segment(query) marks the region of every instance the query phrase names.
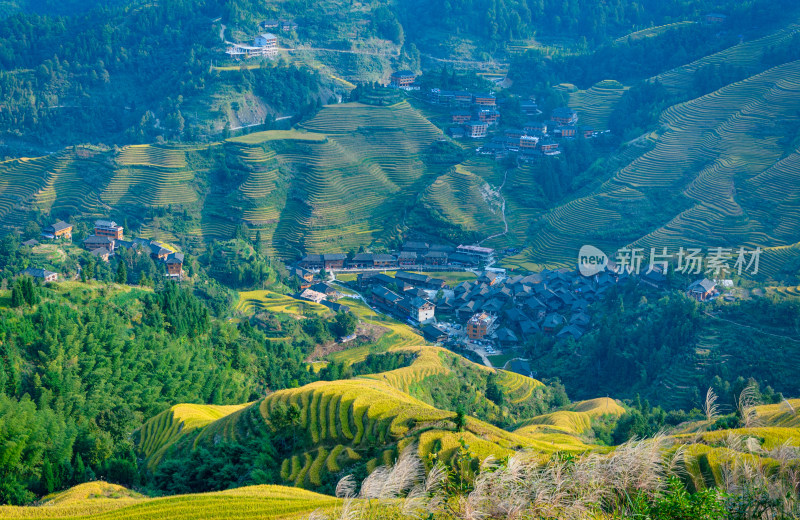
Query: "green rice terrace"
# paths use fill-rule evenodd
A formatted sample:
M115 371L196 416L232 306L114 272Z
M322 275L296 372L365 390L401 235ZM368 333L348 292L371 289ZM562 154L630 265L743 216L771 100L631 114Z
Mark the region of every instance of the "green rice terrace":
M797 188L800 155L797 150L786 152L780 142L781 134L776 130L778 122L796 116L800 107L800 62L793 62L766 71L697 99L671 107L660 116L660 130L629 145L638 155L594 189L545 213L531 229L529 249L506 262L510 265L562 265L569 262L583 243L590 243L612 251L624 243L646 248L668 246L672 251L682 247L762 247L766 253L762 262L763 273L776 276L788 258L796 258L800 224L797 220L800 198Z
M784 128L795 123L800 106L800 61L770 68L764 61L765 54L792 42L800 25L789 20L782 28L655 76L671 93L687 92L696 70L725 62L745 77L706 95L665 108L653 130L624 144L596 163L564 197L542 199L542 164L506 164L475 154L468 143L460 143L461 163L442 161L431 150L448 139L425 115L430 111L402 101L386 106L346 103L328 105L292 129L252 133L209 144L159 144L126 146L116 150L81 145L43 157L16 159L0 163L0 225L4 230L23 229L33 214L42 213L72 219L110 217L125 220L139 236L180 243L188 250L201 250L210 242L244 232L253 240L260 237L263 252L290 260L307 253L335 252L390 245L417 233L455 243L478 243L499 249L513 247L522 251L501 260L501 266L533 270L571 265L580 246L589 242L609 253L625 245L649 247L762 247L760 274L778 278L800 258L800 194L797 190L800 160L797 149L787 149ZM609 78L582 90L565 83L555 88L580 115L580 122L599 129L607 127L615 109L631 87Z
M267 252L291 258L304 251L326 251L348 249L399 236L404 214L410 210L418 196L431 203L425 205L446 216L458 216L453 223L458 232L481 232L478 222L501 218L483 203L480 192L486 181L464 170L443 171L442 166L425 163L425 150L441 137L441 132L404 101L386 108L354 103L328 106L296 130L259 132L204 146L142 145L122 147L118 152L82 147L44 157L9 161L0 165L0 221L6 229L23 226L30 211L41 211L71 216L99 217L114 213L133 221L159 208L188 216L179 228L162 215L147 216L138 223L142 235L171 241L178 237L201 246L211 240L231 238L239 224L247 224L253 239L258 231Z

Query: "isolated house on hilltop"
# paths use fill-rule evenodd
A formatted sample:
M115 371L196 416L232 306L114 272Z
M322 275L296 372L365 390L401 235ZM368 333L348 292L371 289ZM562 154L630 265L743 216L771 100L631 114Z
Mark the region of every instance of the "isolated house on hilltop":
M182 268L184 261L184 254L179 252L170 253L164 261L166 265L168 273L167 272L168 276L172 277L176 277L180 278L183 272Z

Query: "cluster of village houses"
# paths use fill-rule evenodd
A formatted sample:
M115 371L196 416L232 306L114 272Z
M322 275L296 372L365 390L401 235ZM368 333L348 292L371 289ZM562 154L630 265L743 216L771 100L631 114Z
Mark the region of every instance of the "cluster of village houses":
M124 228L113 221L107 220L97 220L94 224L94 234L84 239L83 245L94 257L106 262L121 248L134 250L140 253L149 254L154 260L164 262L167 271L166 276L175 279L182 279L183 273L184 253L172 251L160 243L149 239L134 238L130 240L123 240ZM59 221L42 229L41 238L44 240L72 240L73 225L63 221ZM58 281L58 273L39 268L28 268L20 274L28 275L46 282ZM25 242L21 245L32 247L39 244L37 240L33 239Z
M436 324L437 320L461 322L469 340L493 343L499 347L513 347L532 334L541 333L567 338L580 339L588 329L591 319L588 308L613 286L633 276L611 262L605 270L592 276L583 276L575 269L546 270L536 273L506 277L501 270L485 270L476 280L449 287L443 279L426 274L399 270L392 276L381 271L408 268L424 270L465 267L463 256L473 259L469 268L475 269L493 261L494 250L487 248L406 242L400 251L390 254L360 253L349 258L344 254L306 255L292 272L300 284L299 298L320 303L335 301L340 295L329 283L316 282L315 271L325 269L330 271L359 270L355 284L376 308L420 328L427 339L434 342L452 342L449 332ZM691 284L685 293L700 302L718 295L715 282L704 278ZM637 276L638 282L656 288L665 288L667 280L661 269L657 268Z
M432 244L411 241L405 243L400 250L390 253L358 253L350 257L343 253L311 254L305 256L298 263L299 267L306 269L345 270L403 268L407 267L441 269L445 267L465 267L472 268L490 264L494 261L494 249L473 245L463 245L453 246L442 244Z
M578 137L591 138L595 137L600 133L592 127L578 125L578 113L568 107L561 107L552 111L548 121L530 121L521 128L505 129L501 135L494 135L491 140L479 149L479 153L494 156L497 160L514 153L522 161L561 154L558 139L569 139ZM497 97L492 93L475 93L467 91L451 91L434 88L428 93L427 100L432 104L451 108L448 135L455 139L484 139L489 137L491 128L500 125L500 114L497 108ZM390 87L406 90L419 90L420 86L416 82L416 75L411 71L406 70L393 73L390 78ZM525 116L532 117L542 115L535 100L531 99L520 102L520 110Z

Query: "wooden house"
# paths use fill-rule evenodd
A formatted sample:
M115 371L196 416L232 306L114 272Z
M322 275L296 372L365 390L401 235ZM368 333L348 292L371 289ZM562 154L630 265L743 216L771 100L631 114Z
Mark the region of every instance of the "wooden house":
M494 95L486 93L479 93L474 95L472 100L475 105L484 106L490 106L492 107L496 105L496 98Z
M56 239L60 238L67 239L72 239L72 234L73 226L63 221L59 221L42 229L42 237L50 239Z
M98 248L104 247L112 251L115 249L116 241L112 238L108 236L102 236L94 235L86 238L83 243L86 248L91 251Z
M38 279L44 282L56 282L58 278L58 274L54 272L47 270L39 268L27 268L20 274L26 276L30 276L36 279Z
M330 253L322 255L323 265L326 270L338 269L342 269L344 267L344 263L347 258L347 255L340 253Z
M687 296L691 297L699 301L705 301L712 297L717 293L716 288L716 284L714 281L704 278L704 279L696 281L689 285L686 292Z
M470 112L465 110L455 111L451 112L451 122L455 124L463 124L468 122L471 120L472 116Z
M390 86L397 88L409 87L413 84L416 79L416 75L412 71L408 70L393 72L390 77Z
M561 125L574 125L578 120L578 116L577 112L567 107L562 107L554 110L551 115L551 120Z
M184 253L176 252L171 254L166 258L165 262L169 276L174 277L181 278L183 273L182 267L184 262Z
M116 240L123 238L123 227L118 225L116 222L107 220L96 220L94 227L94 235L102 237L109 237Z
M397 261L398 266L402 267L413 266L417 264L418 256L416 252L410 251L403 251L398 254Z

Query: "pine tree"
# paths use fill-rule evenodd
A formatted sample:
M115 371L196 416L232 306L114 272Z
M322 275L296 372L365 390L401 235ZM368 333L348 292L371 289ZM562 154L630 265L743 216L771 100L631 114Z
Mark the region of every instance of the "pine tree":
M24 297L20 288L19 284L15 284L12 291L11 306L15 308L21 307L25 302Z
M127 269L123 260L118 263L115 281L120 284L126 283L127 279Z
M86 481L86 468L80 454L76 454L75 459L75 468L73 476L73 483L78 484Z
M52 493L56 488L56 481L52 466L49 460L45 459L42 467L41 480L41 487L43 491L47 494Z

